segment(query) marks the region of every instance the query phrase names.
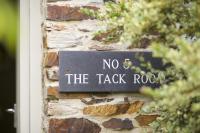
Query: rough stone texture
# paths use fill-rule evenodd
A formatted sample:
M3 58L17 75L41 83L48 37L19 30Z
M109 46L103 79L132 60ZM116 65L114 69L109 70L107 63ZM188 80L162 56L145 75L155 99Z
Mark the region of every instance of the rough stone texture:
M45 31L45 30L44 26L42 29L43 33L42 39L43 43L43 48L47 48L47 35Z
M83 113L87 115L102 116L110 116L115 115L128 113L129 114L137 112L142 106L140 105L143 105L143 101L137 101L133 103L116 104L110 104L95 106L90 106L86 107L83 109Z
M84 47L86 47L91 43L95 42L96 45L97 44L96 41L92 41L92 37L95 32L103 28L104 27L94 28L97 27L98 23L96 20L82 20L84 21L76 22L61 22L57 23L48 21L47 23L46 21L46 28L45 28L47 32L47 47L52 49L53 48L73 48L75 47L84 45ZM86 32L87 31L89 32Z
M111 118L111 119L102 123L102 124L105 128L109 128L115 130L129 130L133 129L133 125L131 120L127 118L123 120L121 119L115 118Z
M44 128L44 133L93 133L141 133L144 126L138 126L141 125L147 125L152 119L146 119L150 116L138 116L138 112L145 102L145 104L150 100L138 94L130 93L59 93L58 88L59 88L58 77L59 79L58 70L58 51L62 50L69 51L82 51L86 50L99 51L125 51L129 48L129 44L114 43L108 45L94 39L94 34L98 31L107 28L99 24L99 21L93 19L83 20L88 18L88 17L79 12L81 7L90 5L88 7L98 9L101 5L96 4L92 5L88 2L84 0L63 0L59 2L52 2L47 4L47 14L50 19L59 21L45 21L43 27L44 34L43 39L44 55L43 68L44 96L44 122L43 120ZM82 20L80 21L60 21L61 20ZM137 49L137 51L141 51L141 49Z
M103 103L110 102L114 100L114 98L97 98L93 97L89 100L88 101L82 98L81 101L87 105L91 105L99 103Z
M58 88L54 87L50 87L47 89L47 93L48 97L53 97L57 99L58 97L59 99L59 95Z
M68 21L81 20L92 18L88 16L80 11L81 8L85 8L89 9L98 10L100 8L101 4L99 3L90 3L86 1L76 0L72 0L74 1L65 1L49 3L47 5L47 19L50 20Z
M94 45L88 48L92 49L91 50L104 51L108 51L115 50L115 48L111 46L106 45L102 46Z
M48 87L47 91L48 95L48 96L53 97L57 99L78 99L92 97L92 93L60 93L58 92L58 88L56 87Z
M50 86L46 88L48 89L47 90L48 100L63 99L77 99L90 98L95 96L98 97L104 97L109 96L107 95L111 93L59 93L58 88L59 87L54 87ZM107 99L111 99L113 98L109 98Z
M101 105L97 106L92 106L86 107L83 109L83 113L87 115L103 116L110 116L116 114L116 113L118 109L117 105Z
M56 52L48 52L45 54L44 65L47 67L58 66L58 53Z
M111 1L116 1L114 0L88 0L91 2L101 3ZM73 1L71 0L47 0L47 2L51 2L64 1ZM74 1L76 0L72 0ZM79 1L80 1L81 0L79 0Z
M69 48L78 46L83 44L82 40L87 38L87 36L78 32L74 31L62 30L64 31L53 31L48 33L47 38L48 45L46 46L49 48Z
M136 101L135 103L130 105L128 110L127 111L128 114L131 114L137 112L141 109L144 104L144 102L142 101Z
M79 109L72 105L71 107L69 104L61 102L49 102L48 104L48 108L47 115L50 116L61 116L68 115L68 116L77 114L79 111Z
M149 124L156 120L157 116L158 117L160 116L156 114L154 115L140 115L135 118L137 122L138 122L140 126L148 126L148 124Z
M46 70L47 78L50 80L54 81L58 81L59 79L59 69L56 65L56 67L49 68Z
M92 40L93 37L96 32L100 30L104 30L106 28L98 23L100 22L96 20L81 20L83 21L69 22L59 22L47 21L45 24L45 29L47 33L46 38L47 45L46 47L50 49L65 50L75 50L73 51L86 50L108 51L115 50L126 50L128 46L129 45L119 43L115 43L111 44L108 45L98 41Z
M51 119L49 123L50 123L49 129L49 133L100 133L101 129L97 124L89 120L82 118L69 118L67 119Z

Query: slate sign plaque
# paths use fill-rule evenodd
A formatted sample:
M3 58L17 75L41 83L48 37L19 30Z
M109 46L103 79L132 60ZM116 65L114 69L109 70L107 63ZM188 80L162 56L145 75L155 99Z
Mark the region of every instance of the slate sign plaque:
M135 92L139 90L143 85L148 86L155 87L159 85L152 80L156 75L152 76L152 78L148 78L147 76L139 74L130 69L130 66L124 64L131 64L135 66L140 66L141 62L140 63L139 57L143 57L147 61L151 63L154 68L161 68L162 64L161 60L157 58L153 58L151 52L144 52L134 51L130 52L124 51L112 51L107 52L101 51L59 51L59 91L62 92Z

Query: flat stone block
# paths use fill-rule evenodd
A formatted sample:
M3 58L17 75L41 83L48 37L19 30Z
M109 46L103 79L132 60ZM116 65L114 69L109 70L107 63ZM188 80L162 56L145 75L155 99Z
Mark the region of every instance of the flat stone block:
M72 1L63 1L48 3L47 6L47 19L49 20L66 21L77 21L91 18L92 17L88 16L80 11L81 8L85 8L89 9L98 10L100 8L101 4L97 3L92 3L82 0L76 1L78 0L74 0Z

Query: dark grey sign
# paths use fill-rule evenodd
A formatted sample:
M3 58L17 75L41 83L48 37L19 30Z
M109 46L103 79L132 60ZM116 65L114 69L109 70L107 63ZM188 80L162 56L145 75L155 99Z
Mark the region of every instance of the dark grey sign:
M157 58L153 58L151 52L142 52L136 51L132 52L120 51L107 52L101 51L59 51L59 88L60 92L134 92L139 90L143 85L148 86L155 87L159 85L152 78L148 78L148 76L142 75L137 73L130 69L130 65L124 65L130 63L134 66L141 66L141 60L138 58L142 57L146 62L150 62L154 67L161 68L162 66L162 61ZM155 75L151 77L155 77Z

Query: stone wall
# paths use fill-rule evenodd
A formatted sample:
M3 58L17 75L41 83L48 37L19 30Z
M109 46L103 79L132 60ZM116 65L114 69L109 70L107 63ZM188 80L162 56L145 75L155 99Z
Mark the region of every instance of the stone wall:
M86 50L98 51L127 50L127 46L119 43L107 45L101 42L93 40L94 33L106 27L101 26L98 21L85 15L80 12L80 8L83 7L97 10L104 5L101 3L88 2L85 0L74 0L72 1L68 0L56 2L51 0L46 6L47 13L46 20L43 26L44 30L43 45L43 53L44 57L43 64L43 83L44 105L43 128L44 133L120 133L140 133L144 129L150 130L147 125L157 118L157 115L144 115L139 113L140 109L148 103L149 99L139 94L133 93L58 93L58 86L59 72L58 51L61 50L69 50L82 51Z

